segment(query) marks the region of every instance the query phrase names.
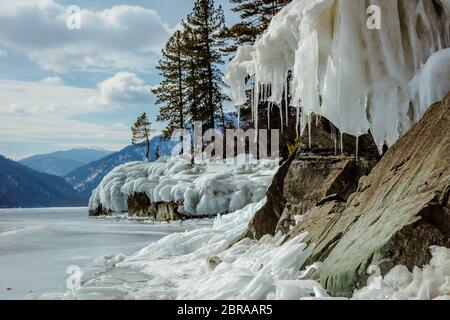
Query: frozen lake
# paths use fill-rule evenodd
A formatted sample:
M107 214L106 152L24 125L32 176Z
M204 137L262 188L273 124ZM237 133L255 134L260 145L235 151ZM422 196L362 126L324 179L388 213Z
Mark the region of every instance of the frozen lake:
M87 215L88 208L47 208L43 209L0 209L0 299L14 299L29 298L47 292L62 292L66 290L66 279L70 276L66 272L68 266L73 265L79 266L83 272L88 274L99 271L100 266L95 264L94 260L99 257L112 254L121 254L129 255L149 244L160 239L168 234L192 229L195 224L174 222L170 223L154 223L134 221L121 218L97 219L89 219Z

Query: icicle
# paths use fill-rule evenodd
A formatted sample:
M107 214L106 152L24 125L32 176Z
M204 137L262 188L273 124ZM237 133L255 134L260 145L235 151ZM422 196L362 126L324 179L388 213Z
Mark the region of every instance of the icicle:
M259 141L258 140L258 112L260 97L259 99L260 94L261 86L259 83L259 81L256 81L256 87L255 85L256 90L255 95L255 99L254 118L255 138L255 142Z
M356 137L356 159L358 162L359 158L359 137Z
M266 100L266 85L264 84L262 84L262 95L261 93L262 99L260 100L264 103Z
M251 92L250 97L251 101L250 101L252 122L254 121L254 92L255 84L254 82L251 88Z
M344 155L344 147L343 138L343 134L341 131L340 136L340 146L341 154Z
M311 150L312 142L312 136L311 138L312 130L311 126L312 124L312 114L309 114L308 117L308 135L309 143L309 147Z
M288 86L289 84L288 75L286 75L286 79L285 94L285 101L286 119L286 127L288 127L289 123L288 124L289 120L289 111L288 94Z
M336 130L333 126L332 131L332 136L334 143L334 147L335 155L337 155L337 137Z
M299 138L299 133L300 117L300 108L298 105L296 108L296 137Z
M283 108L281 104L279 105L280 115L281 133L283 133L283 125L284 127L283 123L284 125L283 116Z
M238 118L237 122L238 126L238 129L240 129L240 115L241 107L239 106L237 106L237 112Z
M305 128L306 128L307 122L307 117L304 111L304 108L301 109L300 127L300 136L303 136Z

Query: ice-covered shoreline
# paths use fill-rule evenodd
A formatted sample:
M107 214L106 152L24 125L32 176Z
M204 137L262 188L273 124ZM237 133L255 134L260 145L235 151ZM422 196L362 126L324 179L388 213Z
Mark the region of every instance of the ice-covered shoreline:
M128 208L127 201L128 197L138 193L146 193L151 203L164 202L168 203L173 202L180 203L182 212L191 216L214 215L221 213L233 212L244 207L248 204L260 201L264 196L273 176L279 165L279 159L271 160L266 159L258 160L253 163L231 164L220 161L203 164L191 164L191 160L184 156L163 157L154 162L131 162L117 167L110 172L93 192L89 202L89 210L95 210L100 204L103 208L116 212L126 212Z
M290 90L293 96L291 106L297 107L298 126L304 130L312 113L326 117L341 131L358 137L370 130L379 149L386 145L391 146L419 120L431 104L441 99L450 89L448 78L450 69L450 23L450 1L444 0L440 14L432 2L401 0L377 2L382 10L384 24L380 30L369 30L366 26L366 1L295 0L274 18L269 28L253 47L243 46L228 67L225 79L232 87L233 97L238 105L245 103L249 87L245 80L249 74L256 85L252 93L253 116L257 125L259 99L267 100L278 105L284 113L281 103L285 94L287 72L292 71L293 78ZM144 191L152 201L184 201L187 211L194 215L211 211L231 213L216 218L214 225L181 234L172 234L128 257L110 257L115 271L130 270L146 276L145 285L133 285L119 280L113 272L90 280L73 294L68 292L67 298L88 299L310 299L341 299L329 295L315 279L314 273L321 266L317 262L301 271L315 245L303 243L305 233L291 239L280 234L263 236L260 240L246 238L238 241L254 215L264 204L265 200L255 203L257 198L249 197L238 206L231 205L239 187L229 189L233 192L223 193L223 177L215 176L204 189L204 180L197 185L196 180L182 175L187 185L154 179L145 169L143 177L131 173L130 180L111 175L110 180L116 182L102 187L113 195ZM450 248L431 246L431 258L426 265L409 270L403 266L397 266L382 275L374 265L369 268L373 273L365 286L348 295L353 299L450 299ZM191 199L204 197L214 205L190 205ZM407 159L399 165L394 163L387 171L408 167ZM195 197L185 190L192 186L197 193ZM99 196L94 197L94 204L102 203ZM366 271L361 269L358 273L362 280ZM163 169L163 175L170 171L169 165ZM217 190L219 194L204 192L205 190ZM387 223L395 223L395 219L386 219ZM226 205L220 201L226 195ZM347 277L345 269L340 276ZM400 187L397 191L400 197L402 191ZM385 220L376 219L372 224ZM180 171L193 169L186 167Z
M265 199L258 203L249 205L242 209L230 214L216 217L213 226L203 226L188 232L171 234L145 247L131 256L115 255L105 257L97 261L105 266L106 271L85 281L79 290L69 291L62 295L46 294L40 298L85 299L246 299L254 300L277 299L285 300L314 299L348 299L343 297L331 297L313 277L314 272L320 267L319 262L300 270L314 246L302 243L305 233L285 242L285 237L279 234L274 237L268 235L257 241L246 238L230 247L230 243L242 234L256 211L264 205ZM354 292L353 299L450 299L450 289L448 282L450 275L450 249L439 247L431 247L433 257L428 265L409 271L405 267L397 266L383 276L374 271L366 286Z

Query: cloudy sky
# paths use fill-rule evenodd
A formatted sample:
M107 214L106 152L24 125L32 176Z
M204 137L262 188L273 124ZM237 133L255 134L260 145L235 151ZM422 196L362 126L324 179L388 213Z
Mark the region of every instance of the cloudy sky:
M193 0L98 0L0 0L0 153L15 160L37 153L44 153L76 147L100 147L112 150L118 150L130 143L129 128L139 113L146 111L153 121L158 111L149 89L160 82L155 66L164 43L179 23L192 10ZM81 30L67 28L68 8L73 5L81 7ZM235 23L236 17L230 10L229 0L216 0L217 4L223 5L226 13L227 23ZM156 124L156 129L161 129L164 124Z

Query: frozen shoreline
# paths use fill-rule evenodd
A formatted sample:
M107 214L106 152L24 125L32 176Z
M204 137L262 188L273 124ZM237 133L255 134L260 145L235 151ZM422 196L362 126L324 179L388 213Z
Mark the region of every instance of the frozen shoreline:
M40 297L43 293L54 292L64 293L66 289L66 279L70 275L66 273L66 268L71 265L78 265L86 275L100 271L106 267L99 263L98 257L120 254L129 255L154 241L174 232L182 232L197 227L188 223L160 223L144 222L113 217L106 219L87 219L87 208L40 208L38 209L0 209L0 299L18 299ZM204 225L209 221L202 221Z

